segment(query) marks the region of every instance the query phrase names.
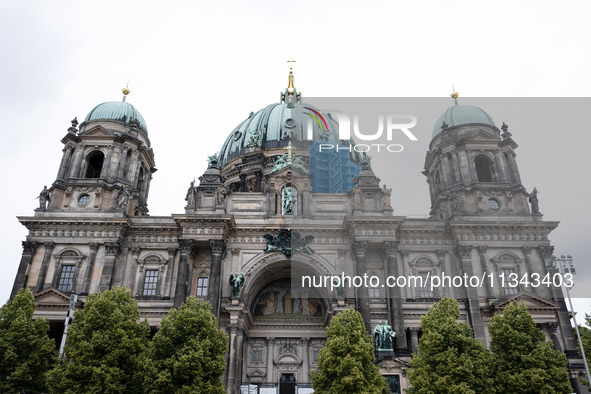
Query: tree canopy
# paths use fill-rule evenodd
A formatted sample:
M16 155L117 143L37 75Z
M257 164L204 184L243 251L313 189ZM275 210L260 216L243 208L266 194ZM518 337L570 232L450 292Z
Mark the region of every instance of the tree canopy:
M332 319L327 330L327 343L320 351L318 359L318 371L311 374L314 389L317 394L330 394L339 393L343 394L366 393L389 393L385 379L381 376L377 367L373 364L374 358L374 347L370 336L366 329L361 316L357 311L351 309L340 313Z
M136 301L132 297L130 291L123 288L108 290L102 293L89 295L84 308L74 313L74 320L68 331L67 341L65 347L65 359L59 361L54 369L47 373L48 386L52 392L67 393L138 393L143 392L141 384L143 379L142 367L144 364L150 330L147 321L139 322L140 316Z
M473 338L473 332L468 324L456 322L460 315L458 303L455 299L445 297L435 305L421 320L422 335L420 339L419 352L412 357L410 364L412 369L408 371L408 376L411 387L405 392L410 393L487 393L494 392L492 376L490 365L490 354L482 343Z
M0 310L0 392L14 392L39 393L45 391L45 373L56 356L55 342L48 337L49 324L46 319L33 319L35 304L32 292L28 289L21 289L16 295L12 301L8 301Z
M220 377L224 373L225 364L224 355L227 349L228 337L223 331L218 329L216 320L212 313L210 304L190 297L177 309L172 309L167 317L162 318L160 329L153 339L151 343L144 382L145 391L151 393L173 392L178 393L202 393L212 394L225 392Z
M493 356L495 371L495 384L499 392L505 392L509 388L512 393L569 393L573 392L568 379L568 372L566 366L566 356L553 348L552 342L546 342L544 333L536 326L524 303L518 304L513 301L504 310L502 315L493 316L489 325L489 331L491 339L490 348Z

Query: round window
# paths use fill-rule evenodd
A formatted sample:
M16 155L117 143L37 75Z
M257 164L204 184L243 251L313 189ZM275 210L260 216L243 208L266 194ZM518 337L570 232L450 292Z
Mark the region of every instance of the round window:
M78 201L78 205L84 206L87 205L90 201L90 196L87 194L83 194L79 196Z
M236 131L233 136L233 137L235 141L239 140L242 134L240 131Z
M495 210L499 209L500 206L498 201L495 199L489 199L488 201L489 207Z
M295 120L291 118L288 118L285 122L285 126L289 128L294 128L296 124Z

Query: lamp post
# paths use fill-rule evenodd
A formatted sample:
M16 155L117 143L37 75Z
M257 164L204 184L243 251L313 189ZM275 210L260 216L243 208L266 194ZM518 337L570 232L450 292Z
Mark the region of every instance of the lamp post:
M556 269L557 267L562 278L561 283L562 291L566 293L569 302L570 310L572 314L576 332L580 348L586 371L588 381L591 382L591 375L587 361L576 318L576 314L573 307L569 289L565 284L564 278L566 274L571 274L571 283L575 284L572 280L572 276L576 273L573 263L573 259L571 255L566 255L568 256L561 255L559 259L552 255L552 261Z

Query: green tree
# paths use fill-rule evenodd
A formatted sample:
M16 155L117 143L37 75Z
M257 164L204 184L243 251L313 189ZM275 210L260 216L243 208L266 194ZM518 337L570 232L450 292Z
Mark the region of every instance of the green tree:
M591 365L591 330L587 327L579 325L579 331L585 352L586 357L588 365ZM588 381L585 376L585 378L578 378L587 388L591 387ZM586 320L588 327L591 323L591 315L586 314ZM580 347L577 341L577 347L580 353L581 351Z
M74 314L74 320L69 329L65 350L65 359L58 362L55 368L47 373L48 386L53 393L131 393L142 392L141 384L143 379L142 368L149 341L149 327L147 321L139 322L140 316L136 301L132 297L130 291L122 288L115 290L109 290L97 295L91 294L82 310L77 310Z
M499 391L509 391L513 393L569 393L573 391L569 383L565 355L553 349L553 342L546 342L544 333L536 327L533 319L524 303L518 304L513 301L504 310L502 315L493 316L489 325L489 331L491 339L490 348L493 355L495 370L495 384Z
M455 299L445 297L435 305L421 319L421 325L422 335L420 339L419 351L410 361L411 370L407 373L411 386L406 393L489 393L494 392L490 366L490 354L481 342L473 338L473 332L468 324L456 322L460 315L458 303Z
M150 348L150 357L146 364L146 373L144 381L145 391L149 393L164 393L168 392L181 393L225 393L220 377L224 371L225 365L224 355L227 349L228 337L223 331L217 328L217 322L211 311L211 305L207 302L199 301L194 297L190 297L177 309L172 309L167 317L162 318L160 329L153 339Z
M48 337L49 324L46 319L33 319L35 304L32 292L28 289L21 289L12 301L8 301L0 310L0 392L15 392L38 393L45 391L45 374L51 362L56 356L55 342Z
M327 330L327 343L321 350L318 359L318 371L311 374L314 389L316 394L332 394L337 393L344 394L367 393L389 393L385 379L381 376L377 367L373 364L374 358L374 349L371 337L367 332L360 313L352 309L340 313L332 319Z

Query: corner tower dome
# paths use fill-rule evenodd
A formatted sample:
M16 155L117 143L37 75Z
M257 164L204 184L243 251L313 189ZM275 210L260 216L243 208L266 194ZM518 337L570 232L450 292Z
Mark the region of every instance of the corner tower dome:
M132 105L126 102L126 96L131 91L127 88L123 88L124 95L122 101L113 101L102 103L94 107L87 115L84 122L88 122L96 120L111 120L118 121L129 124L133 121L137 121L139 129L147 135L148 133L147 125L141 113Z
M432 137L433 138L439 134L445 129L462 125L475 124L481 124L495 127L493 119L483 110L478 107L467 105L459 105L457 100L458 94L457 92L453 92L451 96L455 101L455 105L450 107L439 117L434 126Z

